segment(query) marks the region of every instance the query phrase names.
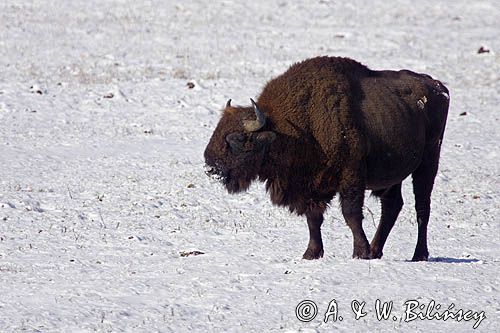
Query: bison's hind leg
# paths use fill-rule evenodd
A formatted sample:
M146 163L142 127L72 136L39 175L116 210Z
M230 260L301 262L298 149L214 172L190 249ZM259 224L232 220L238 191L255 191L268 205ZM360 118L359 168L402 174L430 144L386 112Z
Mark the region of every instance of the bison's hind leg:
M382 214L376 233L370 245L370 253L372 258L380 259L383 255L383 248L388 237L402 208L403 204L403 199L401 193L401 182L387 189L379 191L373 192L374 195L380 197Z
M418 231L418 237L416 246L412 261L427 261L429 254L427 244L427 230L430 214L431 194L433 187L435 177L437 173L440 151L440 143L436 143L433 147L427 149L424 153L422 162L418 168L412 173L413 183L413 190L415 198L415 207L417 215Z
M309 209L306 213L307 220L309 232L309 243L307 249L303 255L303 259L311 260L313 259L317 259L322 258L324 253L321 232L321 226L323 222L324 218L323 217L324 209L318 206L312 209Z

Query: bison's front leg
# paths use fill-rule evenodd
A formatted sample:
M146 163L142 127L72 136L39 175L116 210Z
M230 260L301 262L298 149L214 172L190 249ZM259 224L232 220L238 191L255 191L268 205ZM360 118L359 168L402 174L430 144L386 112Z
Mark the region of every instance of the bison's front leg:
M324 252L320 228L323 222L323 210L316 208L316 209L307 210L306 214L309 231L309 243L307 249L303 255L303 259L311 260L316 259L323 257Z
M352 186L348 190L341 192L341 200L342 212L347 224L351 229L353 236L353 258L367 259L371 259L370 251L370 247L362 226L363 215L362 210L364 198L364 187L356 186Z

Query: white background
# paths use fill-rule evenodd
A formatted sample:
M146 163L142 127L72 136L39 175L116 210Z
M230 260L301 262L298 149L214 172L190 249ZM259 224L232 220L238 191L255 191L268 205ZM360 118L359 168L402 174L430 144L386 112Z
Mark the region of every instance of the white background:
M432 299L443 306L485 312L486 318L476 331L500 331L499 133L500 75L500 7L497 1L240 1L4 1L0 1L0 331L250 332L277 331L289 332L364 331L471 332L474 321L376 321L373 311L375 300L394 301L394 316L402 317L404 301L414 299L426 304ZM374 69L407 69L427 73L444 82L451 92L451 104L439 171L435 186L429 230L430 262L410 263L418 235L410 181L404 184L405 206L389 238L381 260L351 260L352 238L334 199L323 226L325 258L313 262L300 259L309 239L305 220L271 205L262 184L255 184L248 193L232 197L203 173L203 151L228 97L242 106L258 95L264 84L296 61L319 55L349 56ZM295 306L303 299L315 300L320 313L311 323L300 323L295 316ZM376 199L366 199L364 228L371 239L380 213ZM335 298L344 321L323 323L322 315L330 301ZM353 299L367 302L368 315L356 322L349 306ZM205 254L181 258L180 252L198 250ZM491 52L477 54L481 45Z

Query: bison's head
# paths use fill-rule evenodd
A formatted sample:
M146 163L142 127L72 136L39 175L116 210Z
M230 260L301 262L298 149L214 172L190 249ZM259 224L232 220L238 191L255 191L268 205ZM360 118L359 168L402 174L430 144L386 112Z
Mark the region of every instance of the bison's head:
M256 103L251 99L252 107L232 107L229 100L227 103L222 116L206 148L204 154L207 170L207 174L220 179L230 193L234 193L245 191L256 177L264 161L269 146L277 136L273 131L262 131L266 123L266 119L263 113L259 109Z

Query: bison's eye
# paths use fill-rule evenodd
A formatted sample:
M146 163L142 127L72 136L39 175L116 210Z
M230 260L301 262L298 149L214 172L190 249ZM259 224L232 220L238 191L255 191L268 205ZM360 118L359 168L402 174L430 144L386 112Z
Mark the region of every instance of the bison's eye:
M229 145L233 151L238 151L242 149L245 143L246 139L246 135L243 133L232 133L226 136L226 141Z

